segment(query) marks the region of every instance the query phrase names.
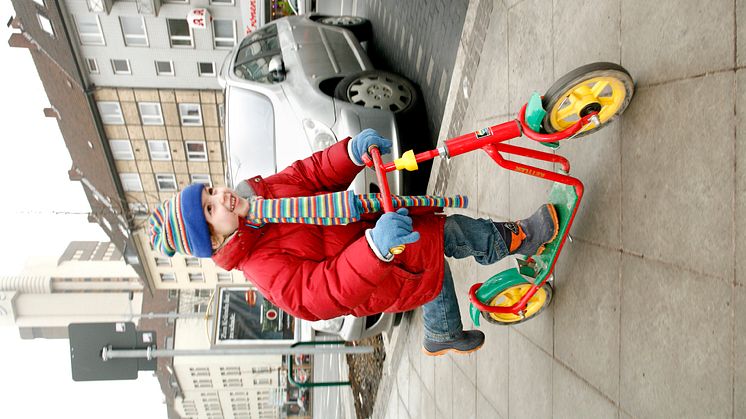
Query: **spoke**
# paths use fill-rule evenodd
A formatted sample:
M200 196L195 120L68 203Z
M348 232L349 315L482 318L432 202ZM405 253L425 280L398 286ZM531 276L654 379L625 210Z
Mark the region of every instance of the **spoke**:
M594 97L598 98L599 96L603 91L609 84L609 82L607 81L602 80L597 82L596 82L591 91Z
M565 120L567 118L575 114L575 107L574 105L570 105L560 109L557 113L557 119L561 120Z
M611 105L614 103L614 98L612 97L597 97L598 101L602 106L606 106Z

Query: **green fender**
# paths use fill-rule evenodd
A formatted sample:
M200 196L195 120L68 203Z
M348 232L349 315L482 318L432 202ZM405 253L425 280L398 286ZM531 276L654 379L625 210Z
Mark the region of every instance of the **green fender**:
M518 268L510 268L494 275L483 283L476 292L476 296L478 300L484 303L488 302L495 296L504 290L510 287L526 283L531 283L521 273ZM480 310L470 303L470 317L476 326L480 326ZM529 267L523 267L531 272L525 271L524 274L534 273Z

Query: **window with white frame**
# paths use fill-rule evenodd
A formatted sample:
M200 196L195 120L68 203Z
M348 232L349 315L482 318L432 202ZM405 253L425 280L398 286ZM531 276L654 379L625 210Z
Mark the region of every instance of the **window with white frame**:
M167 257L163 257L155 256L155 262L157 267L170 267L171 265L171 258Z
M200 267L201 265L199 258L189 256L185 256L185 265L188 267Z
M161 104L157 102L138 102L138 106L140 113L141 120L143 125L163 125L164 123L162 113Z
M167 140L148 140L148 147L150 154L151 160L164 161L171 160L171 155L169 145Z
M122 183L124 190L128 192L139 192L143 191L141 181L139 175L136 173L120 173L120 179Z
M188 273L190 282L204 282L204 275L200 272L196 272L198 273Z
M121 108L119 102L113 102L103 101L97 103L97 104L102 121L105 124L113 124L120 125L124 124L124 120Z
M84 15L74 16L75 26L76 26L80 43L84 45L104 45L105 41L97 15L93 14L88 14Z
M175 74L173 65L173 61L155 61L156 71L157 75L162 75L172 76Z
M224 272L218 272L217 275L217 281L220 282L231 282L232 280L232 276L230 273Z
M148 208L146 204L139 202L132 202L128 204L131 214L132 214L137 217L142 217L147 216L149 215L148 210Z
M231 48L235 46L236 38L236 26L234 20L214 19L212 22L214 44L215 48Z
M170 43L172 47L193 47L193 40L192 31L186 19L167 19L168 31L169 31Z
M129 140L109 140L110 147L115 160L134 160L134 153Z
M39 22L39 24L43 31L45 32L52 37L55 37L53 26L51 22L48 17L39 13L37 13L37 18Z
M99 74L99 68L97 62L95 58L86 58L85 62L89 73L92 74Z
M180 103L179 106L179 112L182 125L202 125L201 110L200 104L190 103Z
M148 39L144 19L143 17L136 17L120 16L120 24L124 40L126 46L148 46Z
M174 282L176 281L176 277L174 273L160 273L160 278L162 282Z
M125 59L112 59L111 62L114 74L125 75L132 74L130 65L129 60Z
M207 161L207 154L206 143L202 141L186 141L185 143L187 155L188 160L193 161Z
M209 174L192 174L191 177L191 183L201 183L207 185L211 185L211 178Z
M210 0L211 5L212 4L221 5L232 5L234 4L234 0Z
M174 174L157 173L155 175L157 186L159 191L177 191L177 186L176 179Z
M206 77L212 77L216 76L215 66L213 62L199 62L198 65L198 70L199 76Z

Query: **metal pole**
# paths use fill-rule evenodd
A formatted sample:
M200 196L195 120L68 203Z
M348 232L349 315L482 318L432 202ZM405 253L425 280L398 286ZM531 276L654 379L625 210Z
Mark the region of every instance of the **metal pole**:
M306 354L318 355L323 354L358 354L373 353L373 348L368 346L316 347L279 347L275 346L264 348L233 348L168 350L158 349L152 346L145 349L114 349L110 346L102 348L101 356L104 361L112 359L131 358L144 358L149 360L154 358L163 357L188 356L212 356L235 355L264 355L285 354L289 355Z

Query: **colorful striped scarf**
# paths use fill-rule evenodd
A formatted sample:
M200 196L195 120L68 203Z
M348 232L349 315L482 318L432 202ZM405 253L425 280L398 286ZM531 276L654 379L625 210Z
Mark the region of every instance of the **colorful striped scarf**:
M378 212L382 210L382 194L369 194L357 195L350 191L333 193L318 195L311 197L301 197L270 199L254 199L250 205L249 214L246 219L247 224L251 226L257 226L267 223L294 223L324 225L343 225L361 220L361 214ZM468 197L458 195L453 197L421 196L402 196L392 195L393 208L423 206L464 208L468 207Z

